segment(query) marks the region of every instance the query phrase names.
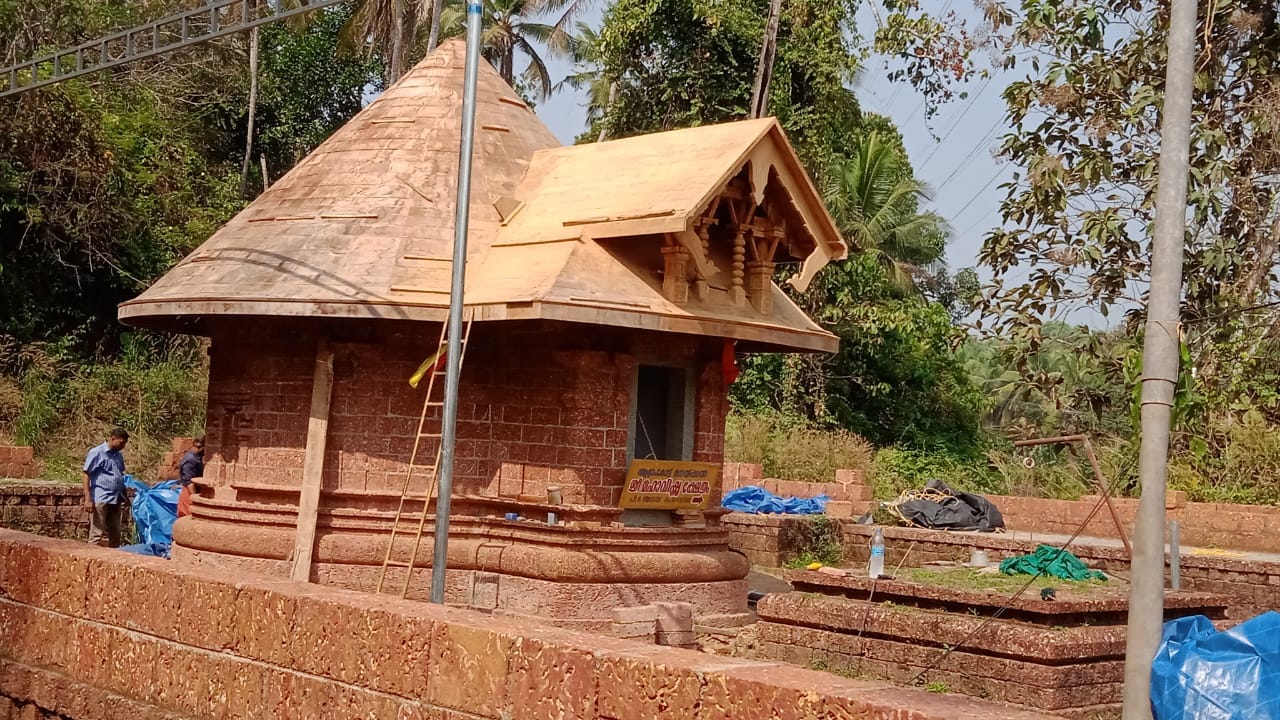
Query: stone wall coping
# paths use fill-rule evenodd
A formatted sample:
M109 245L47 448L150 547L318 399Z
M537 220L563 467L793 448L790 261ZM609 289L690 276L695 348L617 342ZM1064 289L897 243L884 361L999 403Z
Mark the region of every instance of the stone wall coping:
M236 712L227 694L210 704L206 675L220 668L226 677L244 674L263 684L286 678L276 710L303 718L312 688L322 696L345 697L345 714L367 716L373 703L395 714L396 708L463 711L471 717L531 720L616 718L627 720L663 715L698 720L767 718L783 708L797 717L936 720L1047 720L1049 716L954 696L849 679L779 663L731 659L510 620L478 612L297 582L262 578L9 531L0 531L0 611L29 618L22 632L6 631L0 659L41 667L77 683L89 680L98 688L192 717ZM129 665L82 657L92 637L98 643L123 632L130 647L150 651L157 662L144 673L130 672ZM75 638L79 653L39 639L54 628Z
M901 580L872 579L863 575L834 576L810 570L787 570L782 575L800 592L817 592L828 594L852 591L855 596L872 593L879 599L915 600L962 605L993 610L1005 607L1025 615L1043 618L1047 622L1058 616L1082 614L1107 614L1128 612L1128 595L1117 595L1109 588L1105 588L1106 595L1092 596L1066 586L1059 587L1056 602L1044 602L1032 591L1015 600L1003 593L955 588ZM1229 598L1215 594L1184 591L1164 593L1165 609L1192 609L1222 616L1229 604Z
M56 481L0 480L0 495L60 496L71 495L83 495L83 487L78 484L65 483Z

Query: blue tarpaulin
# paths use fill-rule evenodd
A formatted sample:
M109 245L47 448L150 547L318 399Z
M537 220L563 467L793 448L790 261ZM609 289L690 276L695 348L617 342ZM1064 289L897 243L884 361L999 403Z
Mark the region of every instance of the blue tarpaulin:
M813 498L781 497L757 486L746 486L733 491L725 495L722 501L722 506L731 511L764 514L822 514L829 499L824 494Z
M1272 611L1257 616L1227 631L1218 631L1210 620L1202 615L1173 620L1164 626L1163 639L1153 663L1151 692L1155 720L1280 720L1280 613Z
M133 520L135 525L138 543L142 545L158 545L169 546L172 542L172 527L177 518L177 504L181 488L177 480L164 481L151 486L126 474L125 484L135 492L131 506Z
M170 545L162 544L138 544L123 546L118 549L132 553L147 556L159 557L167 559L170 557Z

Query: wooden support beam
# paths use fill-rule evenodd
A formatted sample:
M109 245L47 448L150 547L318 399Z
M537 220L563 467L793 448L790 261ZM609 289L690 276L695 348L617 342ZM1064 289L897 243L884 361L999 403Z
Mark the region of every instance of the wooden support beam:
M295 580L310 582L320 492L324 468L324 460L333 381L333 353L322 339L317 348L309 424L304 457L303 480L298 515L291 577Z

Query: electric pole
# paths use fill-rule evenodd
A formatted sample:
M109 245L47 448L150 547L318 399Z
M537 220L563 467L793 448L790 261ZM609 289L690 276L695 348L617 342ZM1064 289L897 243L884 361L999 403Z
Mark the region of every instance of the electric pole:
M1194 70L1197 0L1171 0L1166 85L1162 115L1158 189L1141 383L1141 435L1139 472L1141 495L1134 536L1129 603L1123 708L1123 720L1151 720L1151 666L1162 635L1164 603L1165 527L1165 502L1171 415L1180 360L1180 303L1186 223L1186 201L1189 165L1189 137Z
M446 378L442 424L441 455L438 473L438 489L431 578L431 603L444 604L448 543L448 537L454 464L458 401L462 351L462 334L467 244L478 73L481 39L482 0L468 0L466 8L466 48L459 163L455 211L455 229L453 250L446 361Z
M776 43L780 20L781 0L771 0L761 52L758 62L757 73L753 88L749 118L763 118L767 113L769 88L771 81L776 52Z

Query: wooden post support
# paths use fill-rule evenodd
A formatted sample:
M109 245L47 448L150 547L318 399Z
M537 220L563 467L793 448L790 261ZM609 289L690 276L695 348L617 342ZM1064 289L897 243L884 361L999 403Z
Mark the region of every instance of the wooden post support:
M333 353L321 339L317 350L310 415L303 467L303 482L300 498L291 579L310 582L320 492L324 468L324 459L333 380Z

